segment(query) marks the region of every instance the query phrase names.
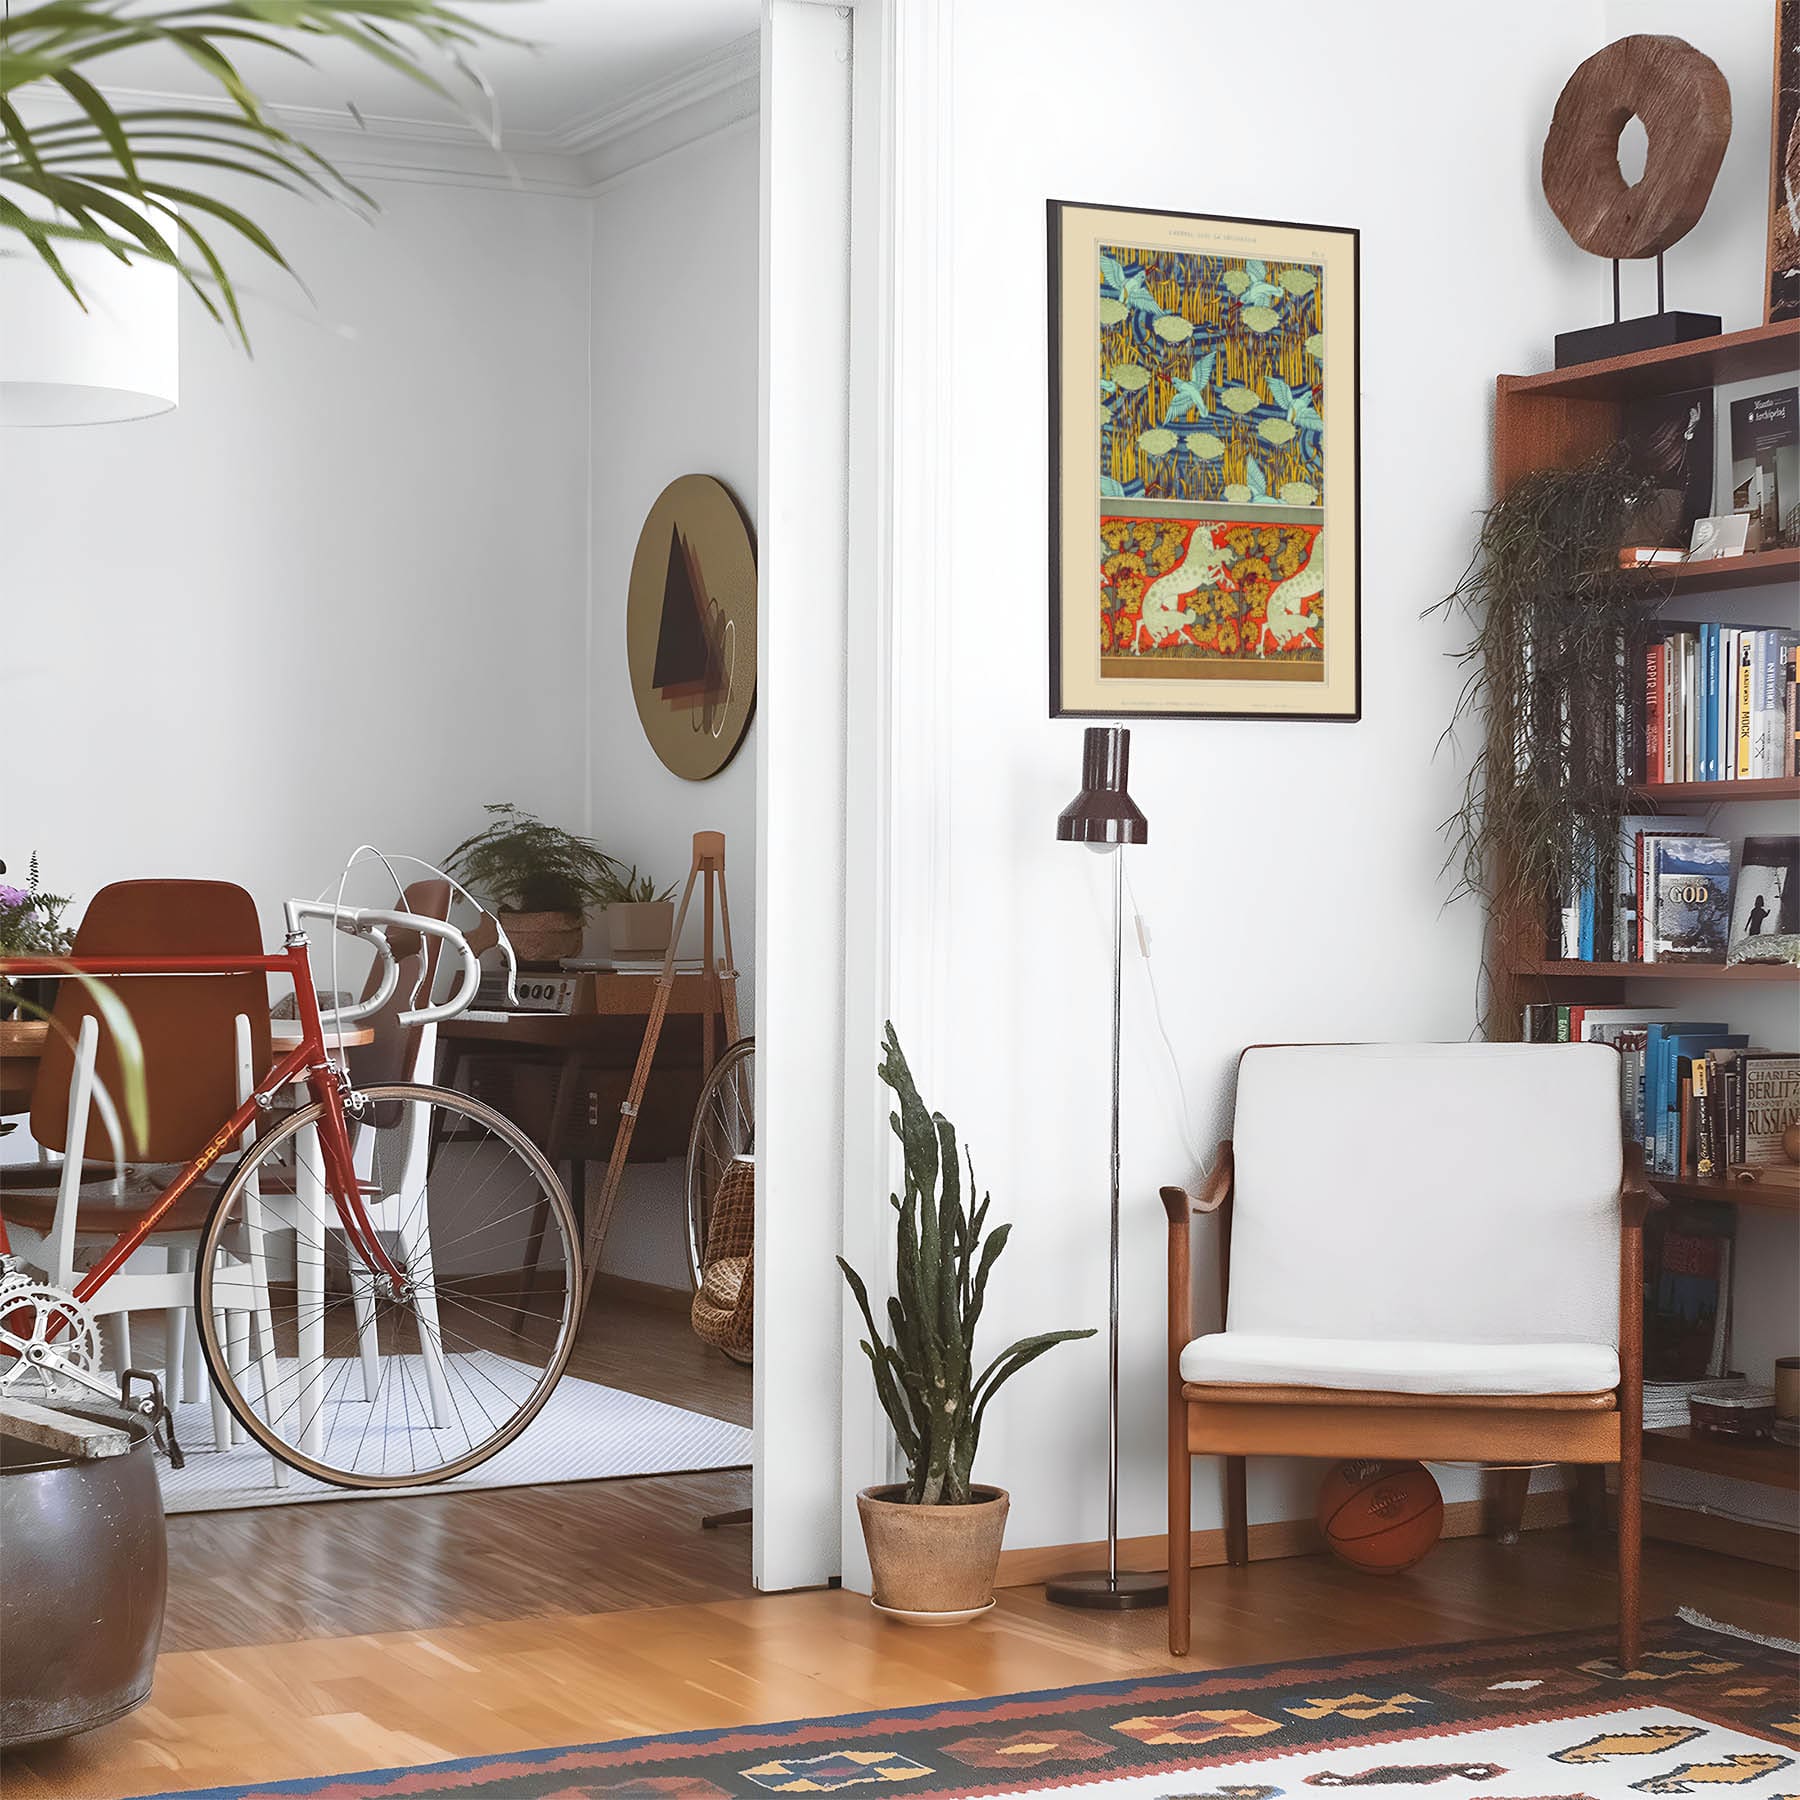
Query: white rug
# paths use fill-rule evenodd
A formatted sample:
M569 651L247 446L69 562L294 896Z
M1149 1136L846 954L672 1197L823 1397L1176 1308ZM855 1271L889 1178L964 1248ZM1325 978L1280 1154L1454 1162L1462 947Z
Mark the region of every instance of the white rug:
M289 1469L283 1487L274 1483L269 1453L248 1439L223 1454L215 1449L210 1405L204 1400L175 1408L176 1433L187 1461L179 1472L157 1457L168 1514L334 1500L354 1500L746 1467L752 1459L752 1432L747 1428L585 1380L565 1376L525 1433L491 1460L453 1481L373 1492L328 1486ZM380 1466L380 1458L369 1452L363 1466Z

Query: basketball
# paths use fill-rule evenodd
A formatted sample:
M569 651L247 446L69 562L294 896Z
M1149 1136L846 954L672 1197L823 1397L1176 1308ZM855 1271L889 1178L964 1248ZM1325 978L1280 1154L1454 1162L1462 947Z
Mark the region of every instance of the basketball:
M1372 1574L1394 1575L1416 1565L1438 1541L1444 1520L1441 1492L1432 1474L1418 1462L1345 1461L1334 1465L1322 1481L1317 1502L1317 1521L1333 1553L1352 1566Z

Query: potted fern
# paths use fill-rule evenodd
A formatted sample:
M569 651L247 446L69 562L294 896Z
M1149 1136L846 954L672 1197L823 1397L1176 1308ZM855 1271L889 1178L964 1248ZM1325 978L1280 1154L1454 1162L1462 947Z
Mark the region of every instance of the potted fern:
M972 1161L966 1186L953 1125L922 1102L891 1023L887 1025L879 1074L899 1101L890 1121L903 1150L905 1194L889 1196L897 1216L896 1292L886 1306L892 1336L885 1341L875 1321L865 1283L841 1256L837 1259L869 1329L861 1345L908 1470L905 1483L863 1489L857 1497L878 1608L911 1624L954 1624L973 1617L992 1604L994 1580L1008 1506L1005 1490L973 1484L972 1467L987 1406L1004 1382L1059 1342L1093 1336L1092 1329L1056 1331L1018 1340L976 1373L974 1339L992 1269L1010 1234L1010 1222L984 1235L991 1195L974 1205Z
M550 966L580 953L586 909L607 899L617 873L613 861L592 841L549 824L508 802L487 804L488 825L456 846L446 859L446 869L476 893L496 904L501 922L522 965Z

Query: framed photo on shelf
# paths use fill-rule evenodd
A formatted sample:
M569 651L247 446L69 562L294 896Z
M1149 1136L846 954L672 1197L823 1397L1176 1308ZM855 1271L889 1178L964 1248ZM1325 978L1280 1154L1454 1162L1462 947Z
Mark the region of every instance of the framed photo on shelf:
M1800 315L1800 0L1776 0L1768 253L1765 322L1772 323Z
M1055 717L1171 716L1355 721L1360 715L1359 232L1350 228L1050 201L1048 208L1050 401L1050 714Z

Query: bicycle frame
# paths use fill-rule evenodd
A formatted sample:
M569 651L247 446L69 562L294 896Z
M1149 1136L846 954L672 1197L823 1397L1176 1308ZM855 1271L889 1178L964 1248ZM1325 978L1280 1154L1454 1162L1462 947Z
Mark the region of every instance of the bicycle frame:
M75 1299L84 1300L102 1287L146 1240L166 1213L241 1137L288 1083L303 1079L311 1099L321 1107L318 1130L327 1189L351 1245L371 1271L399 1285L405 1274L383 1248L365 1207L342 1103L346 1090L344 1074L327 1054L323 1022L311 975L307 940L296 931L281 952L221 956L15 957L0 959L0 974L57 977L76 973L107 979L146 976L194 976L259 973L280 975L292 979L301 1031L301 1043L274 1063L250 1097L219 1127L133 1228L121 1234L73 1290ZM0 1210L0 1254L9 1250L3 1214ZM80 1155L80 1148L71 1145L66 1153Z

